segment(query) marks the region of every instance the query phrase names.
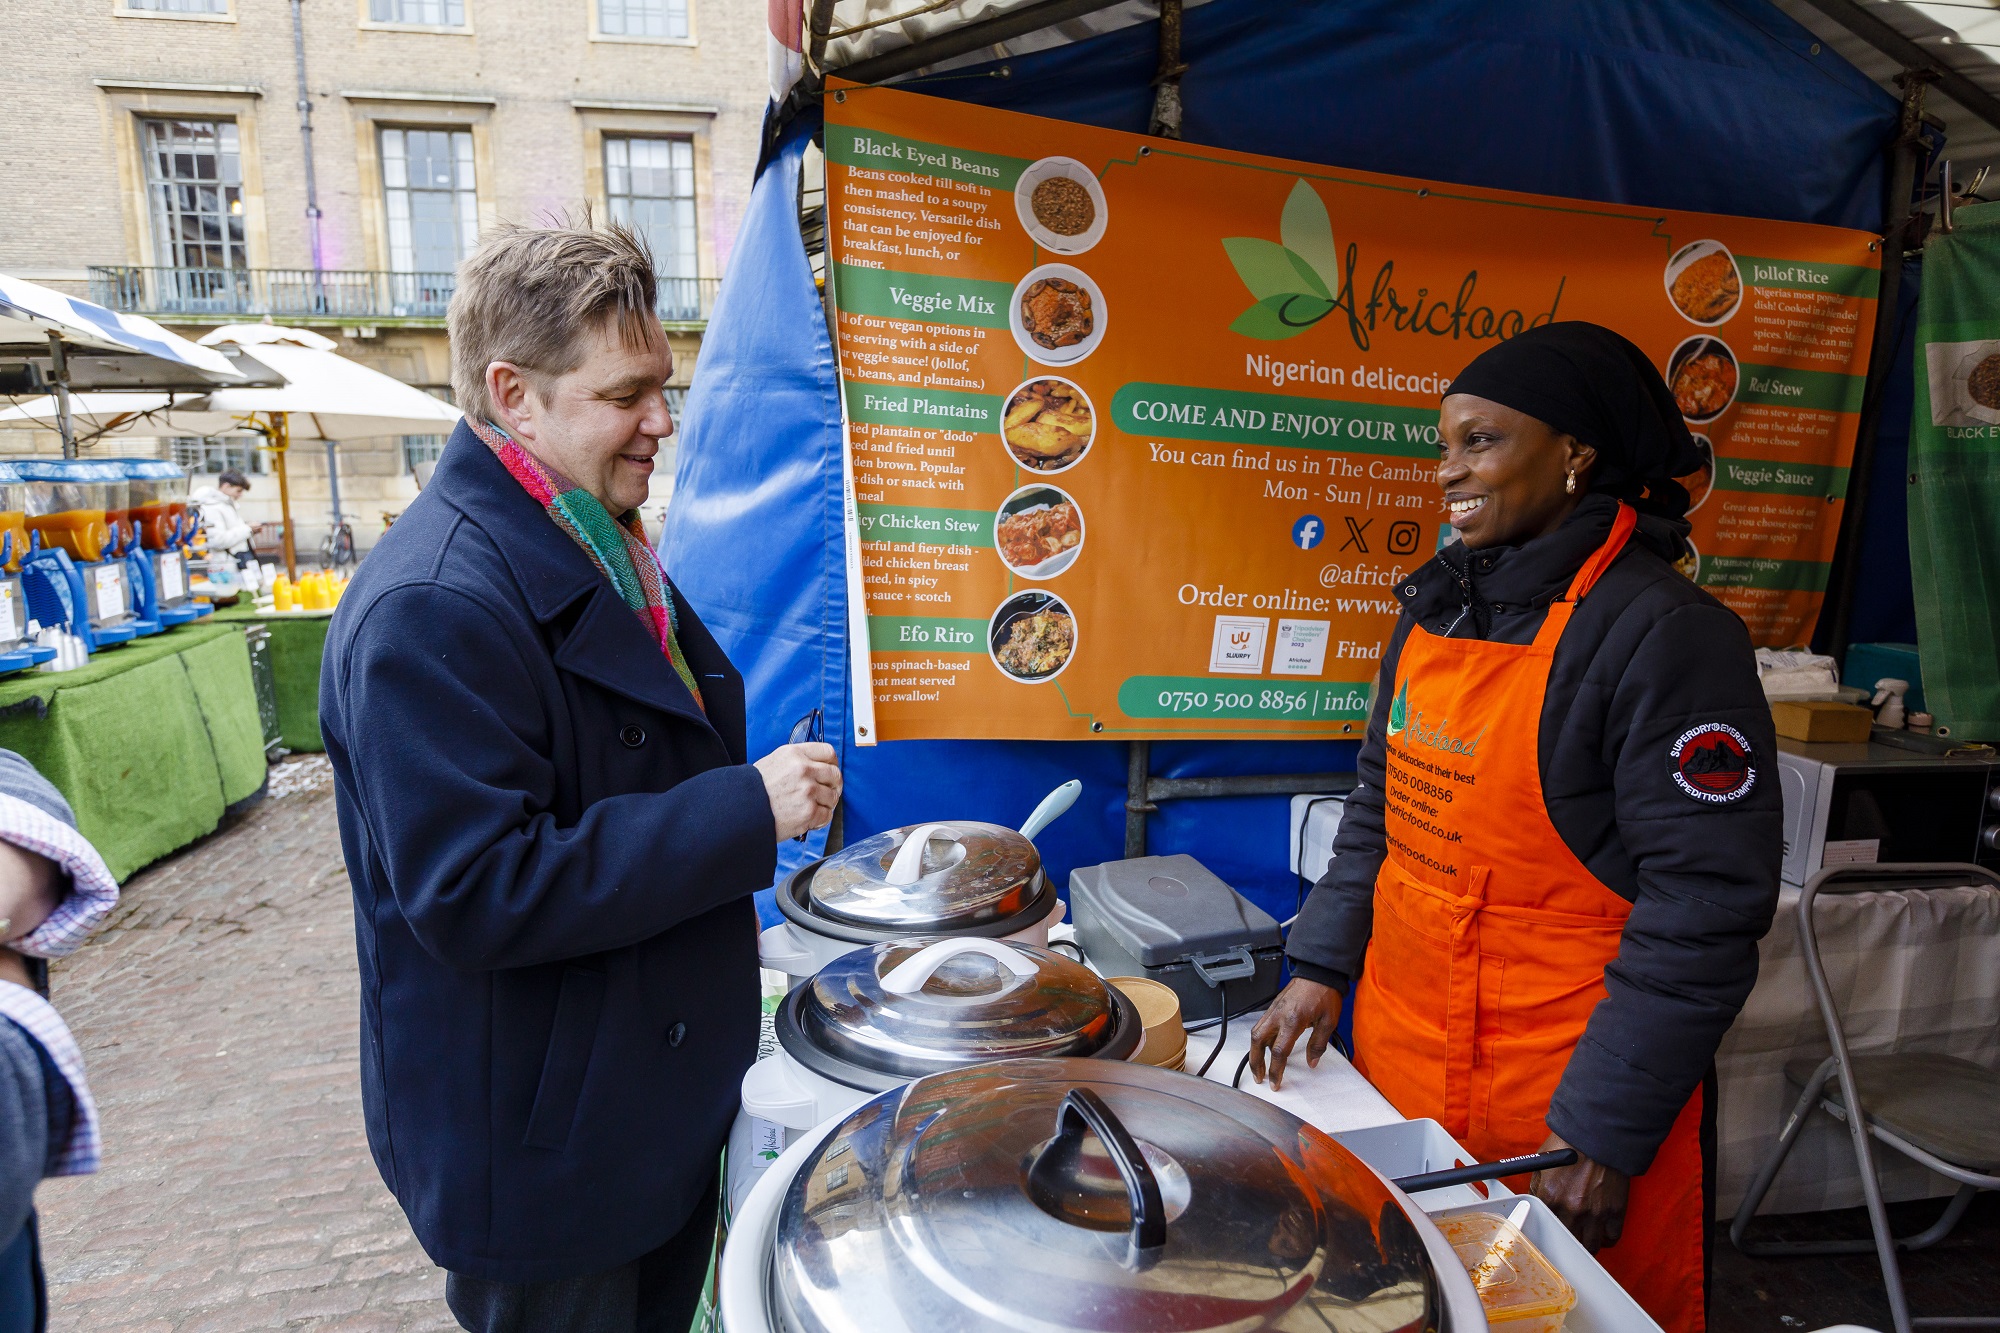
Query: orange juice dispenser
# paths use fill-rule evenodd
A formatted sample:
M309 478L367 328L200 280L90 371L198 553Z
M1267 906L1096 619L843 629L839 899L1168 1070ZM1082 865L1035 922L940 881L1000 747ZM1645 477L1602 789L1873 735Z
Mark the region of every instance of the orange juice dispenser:
M107 489L93 460L25 459L15 465L25 484L26 523L32 533L39 533L42 546L61 548L77 562L92 563L103 560L111 543L106 512Z
M91 480L101 488L107 524L113 538L112 545L121 551L136 541L131 485L124 460L108 459L80 460L89 467Z
M27 484L11 461L0 460L0 568L9 574L19 574L20 558L27 548L28 536L26 506Z
M175 545L177 535L191 535L194 519L188 514L189 477L179 465L163 459L127 459L122 462L130 487L131 516L138 525L143 545L150 551L163 551Z

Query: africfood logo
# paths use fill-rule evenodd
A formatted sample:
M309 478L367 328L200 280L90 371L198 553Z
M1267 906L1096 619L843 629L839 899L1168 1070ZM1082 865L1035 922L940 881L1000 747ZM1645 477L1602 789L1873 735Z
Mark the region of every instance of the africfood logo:
M1391 704L1386 721L1386 731L1389 738L1401 737L1408 743L1426 746L1450 754L1474 758L1484 732L1468 740L1450 735L1448 719L1434 724L1426 724L1421 709L1411 711L1408 699L1409 683L1406 679Z
M1418 287L1413 298L1395 286L1395 260L1382 261L1363 300L1355 279L1361 260L1358 244L1350 241L1343 252L1337 247L1325 203L1306 180L1298 179L1280 215L1280 242L1254 237L1229 237L1221 245L1255 302L1230 325L1232 331L1257 340L1280 340L1297 336L1339 311L1343 316L1355 347L1367 351L1377 328L1457 340L1501 340L1555 320L1567 277L1559 278L1547 310L1531 315L1521 308L1499 308L1477 301L1478 270L1467 270L1452 298L1433 298L1428 285Z

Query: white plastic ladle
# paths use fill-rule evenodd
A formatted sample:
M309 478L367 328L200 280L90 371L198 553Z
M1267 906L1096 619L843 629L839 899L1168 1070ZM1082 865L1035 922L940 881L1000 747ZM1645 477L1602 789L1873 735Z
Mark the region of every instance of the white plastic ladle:
M1060 785L1041 801L1019 830L1022 835L1031 840L1072 806L1080 794L1083 786L1080 780L1072 779Z

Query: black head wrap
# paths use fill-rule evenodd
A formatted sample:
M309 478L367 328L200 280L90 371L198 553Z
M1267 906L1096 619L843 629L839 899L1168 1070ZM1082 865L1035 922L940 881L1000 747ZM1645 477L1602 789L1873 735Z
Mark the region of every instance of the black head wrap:
M1471 362L1449 385L1444 394L1471 394L1525 413L1595 449L1598 458L1590 476L1590 490L1616 496L1645 512L1680 520L1690 498L1675 478L1695 473L1703 460L1660 372L1634 343L1609 328L1579 320L1533 327L1488 349Z

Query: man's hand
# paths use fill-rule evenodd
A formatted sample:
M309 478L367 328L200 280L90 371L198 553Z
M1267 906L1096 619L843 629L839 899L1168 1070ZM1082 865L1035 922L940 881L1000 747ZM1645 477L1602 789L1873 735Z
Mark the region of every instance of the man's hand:
M836 752L830 744L818 743L786 744L754 763L764 781L779 842L828 824L842 792L842 776L836 764Z
M1309 1066L1315 1067L1335 1034L1343 999L1336 989L1296 976L1273 1002L1251 1032L1248 1068L1259 1083L1265 1080L1266 1051L1270 1052L1270 1080L1273 1090L1281 1087L1284 1070L1298 1038L1309 1030L1311 1034L1305 1055Z
M1542 1199L1584 1247L1593 1254L1619 1241L1629 1198L1630 1178L1622 1172L1580 1154L1576 1165L1537 1172L1531 1177L1530 1193ZM1537 1151L1550 1152L1574 1146L1552 1133Z

